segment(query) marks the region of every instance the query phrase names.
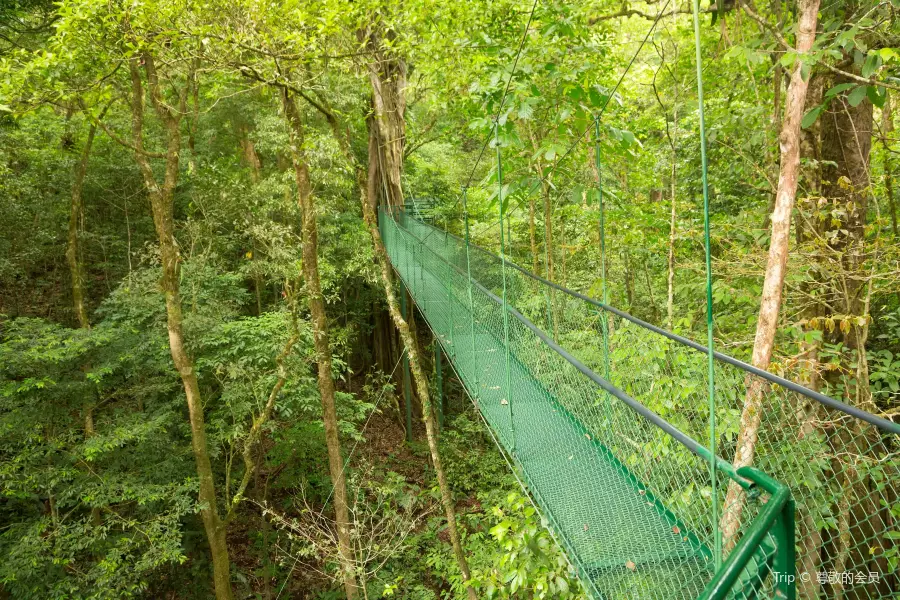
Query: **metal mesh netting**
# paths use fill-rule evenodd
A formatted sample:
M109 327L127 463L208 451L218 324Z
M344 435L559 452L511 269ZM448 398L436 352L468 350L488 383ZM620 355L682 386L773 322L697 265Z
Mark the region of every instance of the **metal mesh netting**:
M717 354L715 379L720 456L732 463L739 439L741 412L748 389L756 389L762 397L752 464L780 481L790 483L796 507L796 549L797 593L799 598L896 598L900 590L897 566L900 548L900 426L847 408L832 400L827 404L808 391L772 376L763 378L738 361ZM692 437L703 439L708 421L705 405L706 356L703 348L570 291L554 286L507 262L507 300L536 323L540 323L556 342L592 369L607 376L611 382ZM722 481L717 496L726 553L754 517L741 490ZM675 496L666 505L679 516L695 512L701 520L708 510L709 476L687 470L679 478L682 497ZM404 225L430 249L457 265L465 264L465 241L411 219L404 219ZM499 257L472 245L469 253L473 278L489 289L499 289L503 269ZM672 439L659 448L643 446L665 462L678 459L668 453ZM666 469L658 468L654 474L664 477ZM651 472L645 481L656 483Z
M703 356L690 349L679 359L677 344L649 347L645 332L618 317L604 322L603 311L581 299L561 291L506 264L506 322L501 301L503 270L498 257L472 246L467 260L464 241L402 213L381 215L382 234L392 262L493 430L518 466L522 476L589 590L598 598L699 598L716 573L714 539L719 525L710 519L712 488L709 462L597 383L588 373L606 374L615 386L659 414L667 414L668 397L704 393ZM726 597L773 596L775 587L771 572L778 542L767 532ZM735 541L739 540L769 499L768 493L741 499L742 517ZM674 424L695 439L702 431L706 411L698 407L696 414L672 414ZM696 369L696 389L673 384L665 370L680 369L679 360L686 360L686 374ZM723 498L728 478L719 476L720 494ZM603 328L608 326L608 353L604 351Z

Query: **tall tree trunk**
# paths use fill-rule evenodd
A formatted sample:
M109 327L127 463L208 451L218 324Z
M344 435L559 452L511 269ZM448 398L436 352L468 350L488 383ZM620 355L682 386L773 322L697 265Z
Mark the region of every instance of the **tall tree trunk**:
M312 104L326 117L344 156L356 171L357 182L364 223L369 231L390 316L407 351L414 380L422 405L428 443L440 490L442 503L448 523L448 533L464 582L469 582L471 576L459 536L452 494L443 468L437 441L437 430L430 396L428 380L422 367L421 354L408 324L401 314L391 275L391 267L378 226L375 204L368 199L371 177L352 153L350 135L330 109L322 104L304 96L306 100ZM470 586L467 590L469 600L476 600L475 592Z
M677 103L673 110L673 120L675 131L672 137L670 183L670 221L667 258L667 299L666 303L667 319L667 328L670 332L674 329L674 297L675 275L675 247L677 220L677 165L676 161L677 157L675 142L677 138Z
M834 97L822 117L822 157L825 165L822 172L822 194L831 207L843 215L838 223L827 222L831 270L834 275L830 286L833 306L849 318L849 327L841 329L839 339L847 349L843 372L852 374L844 383L845 401L866 410L874 410L870 389L865 345L868 332L869 303L871 296L871 279L865 271L866 245L865 235L866 215L870 191L869 160L872 140L873 106L867 98L852 107L845 93ZM834 569L843 569L870 564L871 556L864 550L871 546L884 546L873 527L873 516L879 512L872 504L868 478L859 474L855 457L864 454L874 441L867 436L859 422L833 433L831 442L837 450L833 463L835 477L841 482L842 490L837 509L843 517L839 522ZM844 586L838 585L835 589L835 598L845 598ZM845 76L836 76L832 84L837 85L850 82Z
M555 273L554 256L553 207L551 200L551 191L549 182L544 179L544 170L539 158L537 165L538 175L541 179L541 184L543 201L544 235L544 268L546 280L556 283ZM549 304L548 308L552 325L554 339L559 339L559 332L556 289L552 287L549 291Z
M629 312L634 313L634 271L629 250L626 248L623 252L624 280L627 304Z
M79 224L83 211L83 186L87 171L91 151L96 132L96 125L91 122L80 158L74 169L71 191L71 197L66 256L71 275L73 307L79 327L89 329L90 325L87 315L84 298L84 279L83 268L80 258L80 237Z
M174 109L164 103L153 55L145 52L129 61L132 90L132 133L135 156L147 189L159 242L162 267L161 287L165 297L170 353L183 384L188 407L193 450L199 481L200 512L212 556L214 585L217 600L233 600L230 576L230 561L223 524L218 512L216 492L206 436L202 401L194 363L184 345L182 306L180 291L180 253L174 231L174 197L178 180L181 145L180 118L185 112L188 86L183 87L178 107ZM163 124L166 145L164 178L161 185L157 180L150 161L150 155L144 150L144 92L138 61L143 64L147 79L151 103Z
M345 592L348 600L356 600L359 592L355 575L345 477L339 437L335 401L335 388L332 372L332 358L325 305L322 293L318 264L318 251L316 209L310 183L308 167L304 147L304 124L293 97L288 90L282 88L282 102L290 133L292 157L302 221L302 263L311 321L318 373L318 386L320 392L330 473L334 489L334 501L339 552L341 556Z
M367 66L372 93L372 112L367 117L369 160L367 184L367 198L373 211L377 214L377 205L403 206L402 174L406 143L406 102L407 66L405 61L389 44L396 36L391 30L385 31L380 23L374 23L367 29L358 31L358 38L372 54ZM390 315L384 310L377 318L375 325L379 330L379 336L389 344L389 348L399 348L400 342L395 328L391 326ZM399 370L395 377L395 383L402 389L405 370ZM393 355L389 362L393 363L400 357Z
M772 217L772 232L752 358L753 365L762 369L768 369L772 355L780 308L789 248L791 216L796 195L800 164L800 127L808 86L802 75L802 60L798 60L792 68L784 111L784 120L779 138L781 159L775 208ZM749 377L734 460L735 468L750 465L753 461L760 426L764 393L763 379ZM743 506L743 492L733 483L728 487L721 527L726 549L733 548L740 525ZM798 0L798 27L796 45L797 52L801 57L811 49L815 36L819 0Z
M361 32L373 57L368 64L369 78L373 93L372 100L373 108L370 135L376 134L376 144L379 161L378 185L382 192L369 200L375 204L403 205L403 195L401 182L406 141L406 99L407 69L405 60L388 47L395 37L393 31L384 31L377 23L366 32Z
M362 203L364 219L369 230L376 256L380 269L381 278L388 303L389 312L407 351L414 381L421 401L428 443L441 493L441 498L448 524L448 531L452 546L464 580L468 582L471 576L461 544L457 527L454 504L450 488L443 468L437 441L437 430L430 395L428 380L422 367L421 356L417 341L413 336L408 323L401 316L399 305L391 280L389 260L377 226L377 219L367 200L363 196ZM469 586L467 593L470 600L477 599L474 590ZM364 178L359 184L361 193L365 190Z

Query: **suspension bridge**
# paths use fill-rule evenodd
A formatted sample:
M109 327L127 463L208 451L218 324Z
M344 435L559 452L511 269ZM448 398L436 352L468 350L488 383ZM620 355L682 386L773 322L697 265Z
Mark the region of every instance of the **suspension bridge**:
M841 586L842 598L895 598L898 519L897 482L890 478L900 464L897 425L717 352L713 353L718 403L714 410L725 424L719 455L700 443L710 418L705 409L707 347L644 322L597 300L554 284L501 257L419 219L415 211L381 209L379 226L393 267L515 470L590 594L596 599L795 598L818 598L828 584L801 581L838 568L855 575ZM733 468L735 428L746 388L755 379L767 390L753 467ZM738 525L730 539L722 539L728 520ZM740 492L726 506L726 491L730 485ZM856 517L841 526L841 510ZM834 460L842 452L853 453L849 461ZM865 573L867 582L857 582L856 573Z
M594 600L832 599L875 600L900 597L900 425L714 350L710 218L698 2L692 2L705 243L707 340L705 346L650 324L608 305L600 119L671 1L666 0L628 65L589 124L524 197L535 191L593 129L602 301L543 278L512 262L506 250L510 208L504 191L500 116L539 1L535 0L493 120L493 132L485 140L461 193L463 227L435 227L430 203L380 208L379 227L393 268L435 336L438 358L443 352L586 589ZM471 243L466 193L491 139L498 155L492 179L497 184L499 255ZM752 389L759 404L748 413L744 404Z

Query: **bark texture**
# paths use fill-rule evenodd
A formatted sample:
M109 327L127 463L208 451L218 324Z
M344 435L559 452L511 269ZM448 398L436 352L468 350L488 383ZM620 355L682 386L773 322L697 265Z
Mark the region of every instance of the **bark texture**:
M71 276L71 284L73 307L76 319L80 328L90 328L84 297L84 276L80 253L80 229L79 225L83 212L83 186L87 171L90 155L96 132L96 125L92 123L89 128L82 152L74 170L71 191L71 198L66 253L66 257Z
M773 351L789 250L792 211L796 196L800 165L800 127L808 86L802 75L802 61L798 60L792 68L784 109L784 119L779 137L780 153L780 170L774 211L771 218L772 232L751 363L760 369L768 369ZM759 432L765 388L760 378L748 378L747 390L741 416L740 429L733 465L737 468L752 464ZM740 525L743 506L743 492L733 483L728 487L721 527L725 547L730 549L736 541L735 537ZM798 24L796 49L800 56L810 51L815 37L819 0L799 0L798 5Z
M130 61L132 124L132 145L149 197L159 242L162 267L161 288L165 296L168 336L171 355L184 387L189 414L193 450L199 481L200 514L211 552L216 600L231 600L233 596L230 578L230 561L224 526L218 512L215 485L206 436L203 408L198 380L192 359L185 347L180 289L180 253L174 230L174 197L178 181L181 146L180 120L186 109L188 86L183 86L178 97L177 108L170 107L163 97L153 54L145 52ZM158 181L150 160L152 154L146 151L144 145L144 112L145 96L140 65L145 73L150 101L163 126L166 149L164 153L165 166L162 182Z
M323 416L330 474L334 490L334 501L339 551L342 563L344 587L348 600L354 600L358 597L359 591L355 575L345 477L337 423L334 380L332 374L332 357L326 311L318 267L318 238L315 203L310 183L308 166L304 149L304 125L293 96L287 89L282 89L282 100L285 116L289 125L292 159L298 191L298 201L302 217L302 261L306 292L310 312Z
M869 166L873 125L873 106L867 98L853 107L845 94L838 94L822 116L822 194L833 213L841 215L837 222L826 219L825 239L828 245L826 257L831 280L826 283L829 304L837 314L834 319L844 321L849 317L849 327L836 329L830 342L842 341L846 348L841 371L829 373L829 377L844 377L844 401L869 411L876 411L868 384L869 378L866 348L871 281L866 272L866 215L871 189ZM834 477L842 484L841 498L834 508L839 517L836 531L830 541L831 568L848 570L867 565L872 558L868 548L884 544L874 532L885 530L883 509L876 504L869 488L871 481L857 467L858 457L867 453L874 443L873 432L857 421L830 434L830 442L838 451L832 462ZM848 591L840 584L834 586L834 598L860 598L863 591L858 588ZM850 82L846 76L835 76L832 86Z

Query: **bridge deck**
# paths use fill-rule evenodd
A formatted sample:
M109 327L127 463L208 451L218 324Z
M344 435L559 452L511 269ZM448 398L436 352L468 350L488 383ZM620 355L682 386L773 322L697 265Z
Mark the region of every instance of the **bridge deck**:
M608 445L615 436L613 422L625 420L607 417L605 425L579 419L576 414L598 414L597 407L607 396L582 378L566 377L567 364L549 347L544 345L519 321L511 318L504 336L502 308L491 291L476 282L471 300L467 293L465 272L449 264L408 231L393 222L390 230L383 231L393 264L500 443L514 459L521 476L592 593L597 598L640 598L693 599L699 597L715 571L704 532L695 532L671 512L646 482L655 465L626 465ZM509 380L512 393L506 395L507 367L505 339L509 339ZM615 401L613 408L633 419L635 415ZM631 470L636 466L643 468L640 474Z

